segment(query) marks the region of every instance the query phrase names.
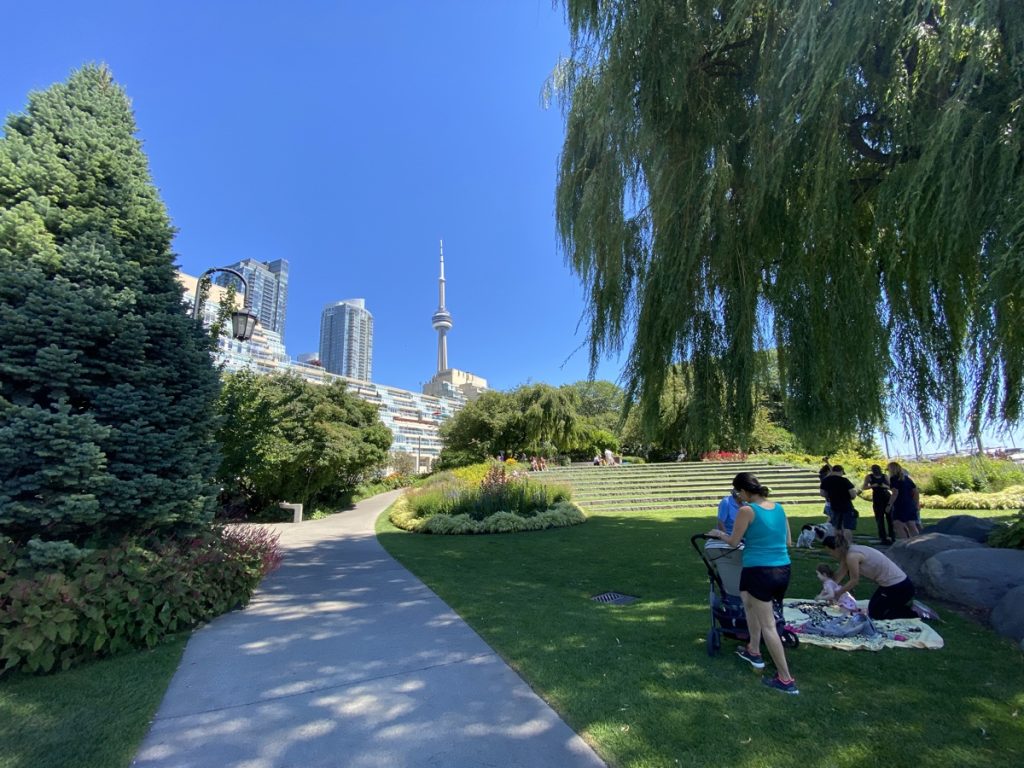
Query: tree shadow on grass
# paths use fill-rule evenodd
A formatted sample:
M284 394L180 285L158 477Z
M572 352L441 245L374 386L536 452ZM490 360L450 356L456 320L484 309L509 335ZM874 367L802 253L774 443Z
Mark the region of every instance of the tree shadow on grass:
M1021 654L988 630L954 615L939 628L947 644L942 651L896 649L852 653L804 646L789 653L790 663L802 689L801 697L787 697L764 687L728 643L720 656L708 658L704 641L709 624L707 573L688 543L690 535L709 529L713 518L705 513L595 515L583 526L531 536L465 537L451 542L382 530L380 541L441 595L575 727L621 765L660 764L779 766L891 764L1012 765L1020 763L1024 741L1024 666ZM813 571L820 549L795 561L790 596L811 598L820 588ZM607 589L641 597L631 606L600 605L588 598ZM791 518L793 526L820 521L816 515Z

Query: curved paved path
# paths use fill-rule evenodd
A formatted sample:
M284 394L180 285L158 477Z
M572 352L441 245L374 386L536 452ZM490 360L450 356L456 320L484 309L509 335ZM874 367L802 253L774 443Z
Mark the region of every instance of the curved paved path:
M134 764L140 768L435 768L489 766L505 768L600 768L604 765L581 739L446 604L381 548L374 534L374 520L397 495L397 491L358 503L355 509L323 520L278 526L286 556L283 566L264 581L248 608L222 616L194 633Z

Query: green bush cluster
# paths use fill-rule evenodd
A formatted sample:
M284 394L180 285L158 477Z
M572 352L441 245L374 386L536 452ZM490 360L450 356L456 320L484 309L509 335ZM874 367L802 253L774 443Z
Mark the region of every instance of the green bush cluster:
M970 491L955 493L945 497L936 495L921 495L921 507L933 509L974 510L987 510L1016 509L1024 507L1024 485L1008 487L999 492L991 493L981 493Z
M1011 523L1000 527L993 531L988 540L989 545L995 547L1024 549L1024 507L1018 513L1015 520Z
M418 517L406 497L393 504L389 517L395 526L409 531L432 534L455 535L522 532L559 527L567 527L585 522L586 516L575 504L566 500L530 517L523 517L507 511L499 511L480 520L476 520L464 513L456 515L441 513L428 517Z
M937 462L932 470L928 482L921 486L924 493L946 496L966 491L983 492L997 492L1010 486L1024 484L1024 468L1009 460L984 457L971 457L946 460Z
M263 575L281 563L276 534L249 526L232 526L182 540L164 541L154 546L138 539L128 539L110 549L81 550L75 558L64 558L56 568L34 566L28 547L17 548L10 539L0 539L0 663L4 672L16 669L41 672L67 668L82 661L134 648L152 647L168 636L246 603Z

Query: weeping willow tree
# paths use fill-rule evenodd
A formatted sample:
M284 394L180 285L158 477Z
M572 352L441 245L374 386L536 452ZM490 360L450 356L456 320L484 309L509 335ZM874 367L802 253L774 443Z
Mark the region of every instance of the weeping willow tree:
M627 348L627 396L654 415L671 366L683 362L691 414L706 414L707 436L721 431L720 411L734 434L749 435L754 419L759 350L776 347L785 405L792 429L808 447L825 445L884 424L887 410L909 415L930 433L954 434L964 421L975 434L983 425L1019 422L1024 367L1024 3L782 0L565 0L573 52L551 78L566 113L566 136L560 162L555 214L567 260L586 288L591 362Z

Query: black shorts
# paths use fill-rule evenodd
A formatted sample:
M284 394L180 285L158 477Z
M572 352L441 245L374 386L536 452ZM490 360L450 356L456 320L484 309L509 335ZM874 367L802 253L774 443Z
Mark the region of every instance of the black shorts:
M856 530L858 516L856 511L833 512L834 523L833 524L835 528L849 530Z
M784 597L790 580L790 564L781 566L765 566L743 567L740 579L740 590L747 592L756 599L765 602L781 601Z

